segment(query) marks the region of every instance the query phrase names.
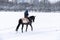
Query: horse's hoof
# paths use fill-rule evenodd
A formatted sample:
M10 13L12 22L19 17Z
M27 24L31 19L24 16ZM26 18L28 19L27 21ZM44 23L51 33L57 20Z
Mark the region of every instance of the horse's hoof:
M19 30L14 30L17 31Z
M26 31L27 33L27 30Z
M22 32L23 34L23 31Z
M22 32L23 34L23 31Z
M31 31L33 31L32 29Z

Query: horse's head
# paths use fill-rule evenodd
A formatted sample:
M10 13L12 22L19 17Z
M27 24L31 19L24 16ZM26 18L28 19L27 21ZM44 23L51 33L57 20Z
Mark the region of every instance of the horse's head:
M30 16L30 18L34 23L35 19L35 16Z

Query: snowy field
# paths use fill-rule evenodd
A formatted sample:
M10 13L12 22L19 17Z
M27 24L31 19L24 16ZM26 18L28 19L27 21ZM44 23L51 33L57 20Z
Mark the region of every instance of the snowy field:
M36 16L35 20L36 21L32 23L33 25L33 31L31 31L30 25L28 28L28 32L25 32L25 27L24 26L24 31L22 34L21 31L21 25L17 33L15 30L17 25L18 25L18 21L19 19L24 17L24 12L0 12L0 40L60 40L60 13L51 13L53 12L49 13L35 12L29 12L30 15L28 16L32 16L32 15Z

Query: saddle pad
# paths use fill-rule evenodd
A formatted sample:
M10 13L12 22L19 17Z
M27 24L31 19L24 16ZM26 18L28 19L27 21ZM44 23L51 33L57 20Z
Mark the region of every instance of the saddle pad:
M28 23L30 21L26 18L22 18L23 23Z

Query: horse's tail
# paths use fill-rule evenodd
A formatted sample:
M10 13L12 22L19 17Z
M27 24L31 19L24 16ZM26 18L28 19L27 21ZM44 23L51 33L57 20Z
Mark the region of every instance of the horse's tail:
M19 23L22 23L22 19L21 20L20 18Z

